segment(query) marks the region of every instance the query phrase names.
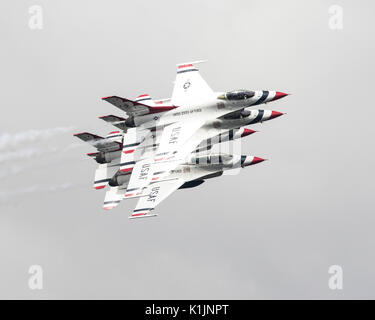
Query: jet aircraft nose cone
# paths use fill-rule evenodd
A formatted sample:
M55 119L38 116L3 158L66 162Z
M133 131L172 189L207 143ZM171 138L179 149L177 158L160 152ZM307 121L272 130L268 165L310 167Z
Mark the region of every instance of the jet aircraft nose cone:
M251 129L244 128L244 130L241 136L244 137L254 133L258 131L256 131Z
M241 158L241 166L244 167L252 165L265 161L266 159L261 158L259 157L247 156L243 155Z
M276 111L272 111L270 118L271 119L273 119L283 115L285 113L283 113Z
M276 100L280 99L288 95L287 93L283 93L283 92L276 91L275 98L274 96L273 101Z
M267 160L259 157L254 157L251 163L249 164L251 165L259 163L264 161Z

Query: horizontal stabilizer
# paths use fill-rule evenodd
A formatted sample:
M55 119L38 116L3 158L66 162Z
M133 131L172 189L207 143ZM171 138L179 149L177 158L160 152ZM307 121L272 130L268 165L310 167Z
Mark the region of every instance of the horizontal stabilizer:
M120 150L122 147L122 134L118 131L114 131L116 132L111 132L106 138L93 134L86 132L75 134L73 135L84 141L90 144L94 147L99 151L104 152L110 152ZM93 153L88 154L88 155L93 157L97 155Z
M104 139L103 137L90 133L86 132L81 132L83 133L78 133L73 135L75 136L83 141L88 142L95 142Z
M115 122L125 121L127 119L118 116L112 115L107 115L99 117L101 119L105 121L110 123Z
M177 108L174 106L150 106L143 103L131 100L117 96L108 96L101 99L110 103L125 112L130 116L139 116L143 115L163 112L171 110Z
M98 118L101 119L107 122L120 129L121 130L126 131L127 127L126 128L125 121L127 119L113 115L105 115L107 116L102 116Z

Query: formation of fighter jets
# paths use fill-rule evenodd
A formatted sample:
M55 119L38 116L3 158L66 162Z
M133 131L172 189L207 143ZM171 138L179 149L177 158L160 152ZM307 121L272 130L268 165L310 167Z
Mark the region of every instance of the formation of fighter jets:
M178 189L197 187L207 179L221 176L224 171L242 168L265 160L255 156L212 152L213 146L221 143L246 137L256 131L243 127L253 124L270 120L282 115L284 113L256 108L260 105L288 96L280 91L264 91L238 90L226 92L214 92L202 78L196 66L202 61L177 64L177 74L171 98L167 99L153 100L146 94L142 94L134 100L113 96L101 98L123 111L122 117L113 115L102 116L101 119L115 126L117 130L110 132L105 138L86 132L75 134L78 138L89 143L98 150L94 153L88 153L99 165L95 172L94 189L101 189L108 186L103 205L104 209L109 210L115 207L124 199L138 198L138 202L130 217L130 219L157 216L153 211L158 204Z

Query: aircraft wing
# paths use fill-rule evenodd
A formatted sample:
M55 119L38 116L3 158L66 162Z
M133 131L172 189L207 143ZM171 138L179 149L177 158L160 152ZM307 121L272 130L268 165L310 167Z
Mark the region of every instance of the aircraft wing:
M178 179L173 179L155 182L148 185L145 191L146 196L140 198L132 214L129 219L149 217L157 216L157 214L150 213L155 207L175 191L182 185L184 184L184 180L177 178Z
M140 102L131 100L117 96L110 96L108 97L104 97L101 99L110 103L123 111L130 116L139 116L143 115L156 113L168 111L177 108L174 106L168 106L164 105L158 106L150 106Z
M214 93L200 74L198 69L196 68L196 64L204 61L198 61L196 62L183 63L177 65L177 73L172 94L171 101L172 105L185 106L191 106L197 103L200 103L208 99L212 99Z
M194 139L190 141L189 140L204 124L206 120L197 120L193 121L182 121L174 123L164 128L160 141L158 149L146 158L139 161L134 166L125 197L129 198L141 196L145 187L153 181L159 180L163 177L167 176L171 170L172 170L183 161L190 152L198 145L201 140Z

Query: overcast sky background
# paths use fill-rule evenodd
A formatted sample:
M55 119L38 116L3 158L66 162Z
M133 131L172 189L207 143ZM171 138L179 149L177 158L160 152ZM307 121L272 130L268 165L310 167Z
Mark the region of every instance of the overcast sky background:
M74 298L176 299L349 298L375 298L374 139L374 7L374 1L135 1L13 1L7 0L0 3L1 68L0 167L0 298ZM293 94L289 97L267 105L270 109L289 113L280 118L251 128L261 131L243 140L243 153L271 159L264 163L244 169L241 174L213 179L196 188L176 192L158 207L159 218L136 221L127 220L137 200L124 201L109 213L101 209L105 192L91 190L96 163L85 155L93 149L72 136L74 132L89 131L105 136L113 128L96 117L107 114L123 114L100 97L116 95L132 98L146 92L156 98L170 97L175 73L175 63L208 58L200 68L202 75L214 90L223 91L240 88L277 90ZM344 290L334 292L328 288L328 267L337 264L344 269ZM29 265L42 265L44 272L44 289L33 291L28 288ZM328 9L334 3L344 8L344 26L342 30L330 30ZM43 6L44 29L29 30L29 7L35 4Z

